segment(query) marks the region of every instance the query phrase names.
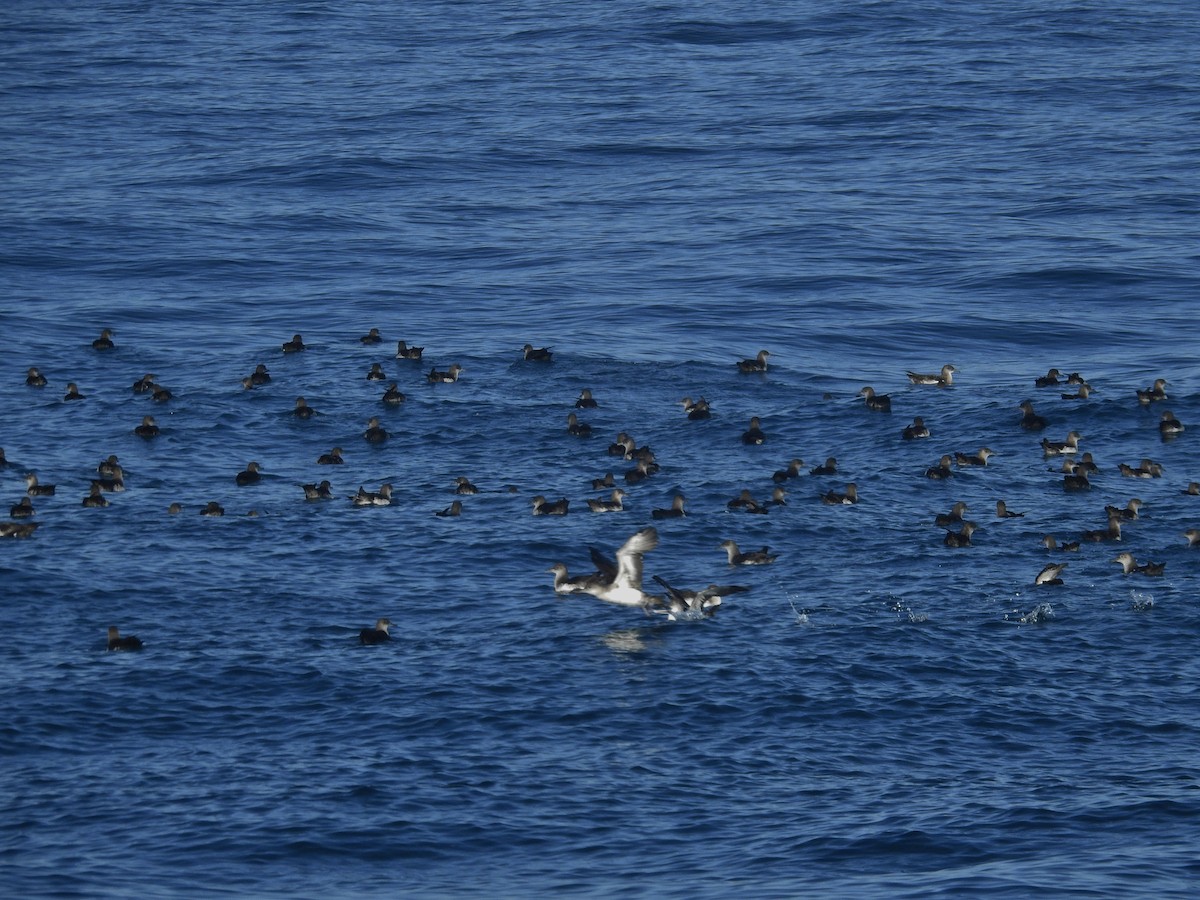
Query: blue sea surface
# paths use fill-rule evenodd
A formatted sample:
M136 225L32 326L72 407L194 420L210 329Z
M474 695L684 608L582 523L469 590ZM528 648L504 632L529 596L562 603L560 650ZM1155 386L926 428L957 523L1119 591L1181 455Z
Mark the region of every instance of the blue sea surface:
M0 504L0 516L25 495L28 471L57 491L33 499L32 536L0 539L0 894L11 897L1194 897L1200 878L1200 552L1182 534L1200 526L1200 335L1200 143L1200 9L1185 2L608 2L75 2L0 5ZM553 563L577 575L651 524L659 533L644 570L682 588L735 585L714 616L676 619L553 591ZM1099 467L1088 491L1065 491L1061 457L1042 452L1073 430ZM1077 540L1135 497L1144 503L1115 540L1052 553L1042 539ZM638 484L606 449L622 430L653 451L661 470ZM770 499L774 473L799 457L803 471L762 516L726 507L743 490ZM105 509L83 507L98 462L115 453L126 478ZM960 500L979 527L967 548L948 548L934 518ZM627 491L622 512L589 512L606 471ZM730 567L720 543L779 554L770 566ZM1033 386L1052 367L1087 378L1088 399L1064 399L1076 386ZM987 449L990 460L930 479L939 457ZM1162 577L1122 573L1119 552L1166 565ZM349 496L393 484L391 506L356 508ZM145 642L136 654L105 650L110 625ZM567 517L533 516L534 496L571 501ZM386 616L391 642L362 647L358 632ZM174 393L162 404L130 389L145 374ZM909 382L948 363L957 370L946 389ZM1062 585L1033 585L1044 564L1066 561ZM767 372L743 375L734 363L769 349ZM679 401L704 396L714 415L691 422ZM300 485L331 480L334 500L306 501ZM1019 427L1024 399L1048 422L1041 432ZM862 387L891 396L891 413L867 409ZM393 358L398 339L426 348L421 362ZM427 371L462 365L457 383L428 384ZM1169 409L1187 430L1164 440L1158 422ZM374 415L391 435L378 446L361 436ZM234 484L249 460L262 463L261 484ZM768 435L761 447L740 441L752 416ZM247 391L240 382L261 363L273 380ZM551 363L524 361L523 345L553 348ZM593 427L590 439L566 433L570 412ZM686 518L651 518L683 494ZM408 397L394 409L380 402L390 380ZM148 441L132 431L149 414L162 432ZM858 504L821 503L855 483ZM1160 377L1169 400L1137 400ZM102 328L114 330L114 350L91 348ZM1123 477L1148 458L1161 477ZM291 414L300 395L318 412L308 421ZM900 437L918 415L932 436ZM335 446L345 465L316 465ZM808 474L833 456L837 475ZM460 475L481 493L457 497ZM585 388L600 405L575 410ZM459 498L461 517L435 516ZM25 386L30 366L50 384Z

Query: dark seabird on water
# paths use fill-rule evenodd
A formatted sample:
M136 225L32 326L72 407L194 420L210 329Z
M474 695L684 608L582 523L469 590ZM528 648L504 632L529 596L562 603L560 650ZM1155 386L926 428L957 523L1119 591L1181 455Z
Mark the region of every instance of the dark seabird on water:
M1081 435L1075 431L1070 431L1064 441L1053 441L1044 438L1041 442L1042 449L1045 456L1058 455L1073 454L1078 451L1078 445Z
M936 514L934 525L944 527L964 521L964 514L968 508L968 504L963 501L957 501L953 505L949 513Z
M250 486L261 482L261 465L256 461L252 461L247 464L246 468L235 476L235 481L238 486Z
M155 437L161 432L153 416L148 415L143 417L141 423L135 427L134 432L136 435L145 439L150 439Z
M1087 530L1081 533L1081 540L1091 542L1097 542L1120 541L1122 537L1121 532L1121 520L1119 516L1109 515L1107 526L1103 529L1091 530Z
M317 500L328 500L333 499L333 494L330 482L327 480L323 480L318 484L309 483L302 485L306 500L314 501Z
M1190 482L1187 487L1181 493L1192 496L1200 496L1200 482Z
M315 414L315 410L309 406L305 398L302 396L296 398L294 408L292 412L295 417L302 419L309 419Z
M321 455L317 460L317 464L324 465L337 465L344 464L344 460L342 456L342 449L338 447L334 447L327 453Z
M101 508L109 506L109 502L103 495L103 490L101 485L97 482L93 481L89 490L89 494L84 497L81 505L88 508Z
M670 508L653 508L651 514L653 519L660 520L687 517L684 508L686 500L683 495L674 495Z
M736 363L738 370L743 373L766 373L768 366L767 359L770 355L769 351L764 349L759 351L754 359L744 359Z
M586 585L584 592L604 601L624 606L634 606L646 608L655 601L655 597L644 592L642 587L643 567L643 555L658 546L658 533L654 527L648 527L635 533L617 550L615 563L594 548L590 548L591 557L599 572L604 578L604 583Z
M1022 410L1023 415L1019 421L1019 426L1027 430L1039 430L1045 428L1047 424L1046 420L1035 412L1031 401L1027 399L1021 402L1018 408Z
M559 594L589 593L589 588L600 589L609 581L606 577L598 572L593 574L572 579L569 575L567 567L561 563L557 563L547 571L555 574L554 591Z
M1078 385L1077 392L1073 394L1063 393L1060 395L1063 400L1087 400L1092 390L1091 386L1085 383Z
M360 631L359 638L361 644L366 645L372 645L384 643L392 640L388 630L392 624L390 620L386 618L380 618L376 622L373 628L364 628Z
M369 506L390 506L392 502L393 485L389 483L383 483L377 492L366 491L361 484L356 494L351 496L352 503L356 506L364 507Z
M371 417L368 422L368 426L362 435L367 442L377 444L385 442L388 438L388 432L381 425L378 417Z
M760 445L764 443L766 439L766 434L762 431L759 417L755 416L750 418L748 429L742 434L741 439L742 443L746 445Z
M632 437L627 433L623 431L618 433L615 441L608 446L607 450L607 454L611 456L621 456L626 459L632 459L636 448L636 443Z
M633 469L627 470L624 474L625 481L629 484L637 484L654 474L658 469L657 465L644 459L639 461Z
M1200 529L1193 528L1185 531L1183 533L1188 542L1188 546L1191 547L1200 546Z
M552 502L547 500L543 495L537 495L532 500L532 511L534 516L564 516L568 514L569 510L569 501L566 497Z
M1123 476L1146 479L1158 478L1162 476L1164 466L1149 459L1143 459L1137 468L1124 463L1119 463L1118 468Z
M1161 435L1165 439L1181 434L1185 430L1185 426L1169 411L1163 411L1158 427Z
M824 494L821 498L822 503L828 505L852 505L858 502L858 496L856 484L850 482L846 487L844 492L839 492L831 490Z
M109 626L107 630L107 650L112 652L135 651L143 648L143 642L135 635L121 636L117 626Z
M154 391L156 387L156 375L152 373L147 373L131 384L131 389L133 393L149 393Z
M945 546L953 548L959 548L972 546L971 538L977 527L975 523L967 521L962 524L960 532L946 531L943 542Z
M479 489L465 476L459 476L455 478L455 493L461 495L474 495L479 493Z
M48 383L46 377L35 367L31 367L27 369L26 385L32 387L45 387Z
M609 471L601 478L592 479L591 486L593 490L600 490L615 488L615 482L613 472Z
M593 398L591 389L584 388L575 402L575 407L581 409L594 408L598 408L598 402Z
M437 517L457 517L461 515L462 509L462 501L456 499L452 501L449 506L435 513Z
M307 349L300 334L294 334L292 340L282 343L282 350L286 353L299 352Z
M810 470L811 475L820 476L837 474L837 462L836 458L831 456L827 458L824 463L815 467Z
M922 417L914 417L913 422L902 430L902 439L907 440L921 439L930 437L930 431L923 421Z
M261 363L256 365L254 370L249 377L252 385L257 386L266 384L271 381L271 377L265 364Z
M74 382L69 382L67 386L66 392L63 398L63 402L87 399L85 395L80 392L76 383Z
M1053 534L1044 535L1043 544L1047 550L1053 551L1076 552L1080 551L1080 542L1076 541L1066 542L1059 544L1056 540Z
M608 500L596 499L589 499L586 501L589 508L592 512L610 512L623 510L623 499L625 492L620 488L614 488Z
M424 347L408 346L404 340L397 341L397 350L395 355L397 359L418 360L422 358Z
M1015 512L1008 509L1004 500L998 500L996 504L996 514L997 518L1013 518L1024 517L1024 513Z
M390 406L398 406L406 401L407 398L405 394L399 390L396 382L391 382L385 391L381 398L381 402Z
M28 538L39 527L39 523L33 522L26 523L10 522L0 522L0 538L10 538L17 539Z
M950 455L943 455L940 459L937 464L926 469L925 473L925 477L935 480L942 480L947 479L953 476L952 461Z
M425 378L431 383L453 383L457 381L463 369L459 364L453 364L446 370L442 371L432 368Z
M1146 389L1137 391L1137 397L1139 402L1144 405L1154 402L1169 399L1164 389L1167 382L1163 377L1155 380L1152 386Z
M871 386L864 386L858 394L864 398L864 402L867 408L875 411L886 412L891 412L891 398L887 395L878 395Z
M726 551L729 565L739 566L750 565L763 565L773 563L777 558L777 554L771 554L767 545L759 549L742 552L735 541L731 539L722 542L719 546Z
M1148 562L1143 564L1136 563L1134 555L1130 552L1122 552L1115 557L1113 561L1121 564L1124 575L1136 573L1152 577L1158 577L1163 575L1165 570L1165 563Z
M537 361L548 362L552 360L552 352L551 348L535 348L530 344L526 343L523 348L523 359L526 361Z
M26 485L26 493L28 497L39 496L53 496L56 492L56 485L40 483L37 474L33 472L29 472L23 477Z
M577 414L572 412L567 415L567 431L569 435L580 437L590 437L592 433L592 428L590 424L579 421Z
M373 345L382 343L382 337L378 328L372 327L367 334L359 338L360 343L367 345Z
M793 478L797 478L802 474L803 460L798 458L793 458L785 469L778 470L773 473L772 478L776 483L782 483Z
M1036 388L1041 388L1060 385L1059 377L1062 373L1056 368L1050 368L1046 376L1036 377L1034 383Z
M1106 515L1118 517L1123 520L1128 521L1139 519L1140 508L1144 505L1144 501L1139 498L1133 498L1128 501L1126 507L1121 508L1110 505L1105 506Z
M36 515L36 511L33 506L31 498L27 496L22 498L10 508L10 518L16 519L21 518L27 518Z
M1090 490L1091 484L1087 474L1083 472L1072 472L1064 475L1063 482L1064 491L1069 492L1074 492Z
M953 375L957 370L954 366L946 364L942 368L938 374L924 374L908 371L906 374L910 382L917 385L932 385L942 387L952 386L953 380Z
M1068 563L1054 563L1045 565L1042 569L1035 577L1034 585L1062 585L1063 581L1061 577L1062 572L1068 565Z
M200 510L200 515L205 516L216 517L223 516L225 512L224 508L216 501L210 501Z
M703 396L695 401L689 396L684 398L680 401L689 420L696 421L711 418L711 408L709 403Z
M101 331L98 338L92 341L92 348L102 351L115 349L115 345L112 339L114 333L112 329L106 328Z
M959 452L954 453L955 463L959 467L982 466L986 466L989 458L996 454L989 448L985 447L973 454L966 454Z
M154 385L151 398L153 402L160 403L164 403L168 402L174 398L173 392L165 387L158 384Z
M387 376L380 362L372 363L366 375L366 380L373 381L381 381L386 380Z

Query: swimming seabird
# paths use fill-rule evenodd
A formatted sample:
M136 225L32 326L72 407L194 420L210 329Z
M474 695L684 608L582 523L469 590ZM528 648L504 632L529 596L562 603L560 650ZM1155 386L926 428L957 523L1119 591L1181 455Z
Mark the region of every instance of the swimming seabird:
M1186 495L1196 496L1200 495L1200 482L1190 482L1187 487L1187 488L1180 492Z
M317 459L317 464L326 465L335 465L344 464L344 460L342 456L342 449L338 447L333 447L329 453L323 454Z
M925 374L910 372L906 373L908 378L911 383L919 385L935 385L941 387L952 386L953 373L957 371L953 365L944 365L938 374Z
M685 499L683 495L674 495L670 508L654 508L651 514L653 519L658 520L686 517L686 513L684 509Z
M1068 563L1053 563L1045 565L1035 577L1034 585L1060 585L1064 583L1061 577L1062 572L1068 565Z
M766 434L762 431L759 418L756 416L750 418L748 429L741 435L741 440L744 445L761 445L766 440Z
M390 406L398 406L406 401L406 395L398 389L397 383L393 381L388 386L381 398L381 402Z
M135 427L134 432L136 435L145 439L149 439L158 435L160 431L153 416L148 415L143 417L141 424Z
M972 535L977 528L976 524L969 521L964 521L959 532L951 531L946 531L943 542L945 546L953 548L959 548L972 546L971 539Z
M372 363L366 375L366 380L377 381L381 381L386 380L387 376L380 363L376 362Z
M561 498L556 501L550 502L542 495L537 495L532 500L532 511L534 516L564 516L568 514L569 510L569 500L566 498Z
M628 433L622 431L618 433L615 441L607 447L607 454L611 456L621 456L626 459L631 459L636 448L636 444L634 440Z
M773 473L772 478L776 483L783 483L790 479L798 477L802 474L801 470L804 464L803 460L797 458L793 458L785 469L778 470Z
M589 593L588 588L601 589L609 580L599 572L573 579L569 577L567 566L561 563L555 563L548 571L555 574L554 585L555 592L559 594Z
M943 480L953 476L952 461L950 455L943 455L935 465L926 469L925 473L925 477L936 480Z
M45 376L35 367L29 367L27 371L26 385L32 387L45 387L48 382Z
M615 563L591 547L591 557L599 572L605 578L604 582L585 586L585 592L601 600L625 606L639 606L645 608L654 601L654 597L644 592L642 588L643 564L643 555L658 546L658 532L651 526L635 533L617 550Z
M448 370L442 371L432 368L426 377L430 383L453 383L457 381L460 374L463 370L459 364L452 364Z
M380 618L376 622L373 628L363 628L359 635L360 643L364 645L372 645L384 643L391 640L389 629L392 624L388 618Z
M312 501L333 499L333 494L330 482L327 480L322 480L319 484L307 483L302 485L306 500Z
M247 464L246 468L235 476L235 481L238 486L247 486L260 483L261 479L261 465L256 461L252 461Z
M974 454L965 454L957 451L954 456L956 465L960 467L968 466L986 466L988 458L996 454L991 449L984 447Z
M859 396L864 397L864 401L867 408L873 410L883 412L891 412L891 398L887 395L877 395L872 386L865 386L859 392Z
M1048 370L1047 375L1035 378L1035 387L1040 388L1060 385L1059 378L1061 374L1057 368L1052 368Z
M943 527L954 524L959 523L963 521L963 514L968 508L968 504L963 501L957 501L953 505L949 513L939 513L935 518L934 525Z
M459 476L455 478L455 493L461 495L474 495L479 493L478 489L466 476Z
M827 458L824 463L815 467L810 470L810 474L820 476L837 474L837 462L836 458L831 456Z
M1169 411L1163 411L1158 427L1163 438L1171 437L1182 433L1185 429L1184 425Z
M135 651L143 648L143 642L135 635L121 636L118 627L114 626L109 626L107 630L107 650L115 652L122 651Z
M1121 541L1121 520L1119 516L1109 515L1106 528L1095 530L1087 530L1081 533L1081 539L1085 541L1094 542Z
M591 389L583 388L575 403L575 408L598 408L598 402L593 398Z
M1078 460L1066 459L1063 460L1062 471L1068 473L1080 473L1089 475L1094 474L1099 472L1099 467L1094 461L1092 452L1084 452Z
M1163 470L1162 465L1149 459L1143 459L1136 468L1124 463L1119 463L1118 468L1122 475L1126 477L1130 477L1148 479L1161 477Z
M355 495L350 498L354 506L390 506L392 502L393 485L389 483L383 483L377 492L367 491L361 484Z
M68 401L81 400L87 398L79 390L75 382L69 382L67 386L66 392L63 398L64 402Z
M688 419L694 421L706 419L711 417L711 408L709 403L703 396L695 401L689 396L684 398L680 401L683 408Z
M265 364L259 362L249 377L252 385L261 385L271 382L271 377Z
M200 514L203 516L218 517L224 515L224 510L217 501L209 501L204 508L201 509Z
M56 492L56 486L52 484L47 484L39 483L38 475L34 472L29 472L23 477L26 485L26 493L28 497L39 496L53 496Z
M26 523L8 522L0 522L0 538L9 538L20 539L30 537L39 526L39 523L33 522Z
M763 510L763 505L756 500L749 489L742 489L738 496L728 501L727 504L727 509L744 509L750 512L755 512Z
M388 432L381 425L378 417L371 417L368 422L368 426L363 435L364 439L370 443L382 443L388 439Z
M549 348L535 348L530 344L526 343L523 348L523 359L526 361L538 361L549 362L552 358L552 350Z
M123 481L124 477L124 473L123 468L120 464L118 456L114 454L110 454L107 458L98 463L96 469L97 473L103 478L115 481Z
M283 343L282 350L286 353L303 351L307 349L300 334L295 334L291 340Z
M372 345L381 343L382 339L380 331L377 327L372 327L367 334L359 338L360 343L367 345Z
M1106 514L1110 516L1116 516L1126 521L1135 520L1139 518L1139 512L1144 503L1140 498L1133 498L1128 501L1126 508L1121 508L1109 505L1105 506Z
M10 518L27 518L36 514L30 496L24 496L10 508Z
M1185 531L1183 533L1188 542L1188 546L1191 547L1200 546L1200 529L1193 528Z
M1137 573L1152 577L1163 576L1165 569L1165 563L1148 562L1143 564L1137 564L1131 552L1122 552L1115 557L1113 561L1121 564L1124 574Z
M174 395L169 389L160 385L154 384L151 398L153 402L160 403L166 403L173 399Z
M395 356L400 359L417 360L421 359L424 347L408 346L404 340L397 341L397 350Z
M435 513L437 517L457 517L461 515L462 507L462 502L456 499L452 501L449 506Z
M902 439L908 440L928 438L930 435L930 431L923 421L922 417L914 417L913 422L902 430Z
M759 351L754 359L744 359L738 362L737 366L740 372L747 373L765 373L767 370L767 358L770 354L769 351L764 349Z
M626 493L620 488L616 488L611 492L610 499L606 500L598 499L589 499L586 501L589 509L593 512L623 511L623 506L622 499Z
M778 554L771 554L768 547L764 546L757 550L742 552L734 540L730 539L722 542L719 546L726 551L729 565L763 565L773 563L777 558Z
M1050 534L1044 536L1043 540L1043 544L1047 550L1055 550L1067 552L1078 552L1080 548L1080 542L1076 541L1057 543L1054 535Z
M1019 421L1019 426L1027 430L1039 430L1045 428L1047 423L1046 420L1035 412L1031 401L1027 399L1021 402L1019 406L1023 413L1022 417Z
M1064 441L1052 441L1048 439L1042 439L1041 444L1044 455L1048 456L1055 455L1074 454L1078 449L1078 443L1081 437L1079 433L1075 431L1070 431Z
M314 415L315 410L309 406L306 400L302 395L296 398L293 413L294 416L301 419L309 419Z
M1073 394L1064 393L1060 394L1061 398L1065 400L1084 400L1088 399L1092 390L1091 386L1085 383L1078 384L1077 392Z
M608 471L602 478L592 479L591 486L593 490L599 490L610 489L615 486L613 472Z
M592 433L592 427L589 423L580 422L576 413L572 412L567 415L567 430L568 434L579 437L590 437Z
M712 616L722 601L724 596L749 591L748 587L736 585L720 586L712 583L700 591L675 588L659 576L655 575L652 579L665 589L667 593L661 604L662 608L653 610L663 612L673 620L680 616Z
M841 493L831 490L824 494L821 499L823 504L830 505L850 505L858 503L858 497L856 484L850 482L846 487L845 492Z
M644 459L640 459L637 463L635 467L625 472L624 477L627 484L637 484L644 480L658 470L658 466Z
M1015 512L1008 509L1004 500L998 500L996 503L996 514L997 518L1011 518L1024 517L1024 513Z
M1140 403L1144 405L1154 402L1168 399L1167 395L1165 391L1166 379L1162 378L1157 378L1151 387L1146 389L1137 391L1137 397Z
M101 332L98 338L92 341L92 347L97 350L101 351L114 349L115 345L112 339L114 332L108 328L104 328Z
M88 495L83 498L81 506L92 508L101 508L109 506L109 502L103 495L103 490L99 482L92 481Z
M1088 476L1085 472L1072 472L1064 475L1063 482L1064 491L1069 492L1076 492L1090 489L1091 485Z

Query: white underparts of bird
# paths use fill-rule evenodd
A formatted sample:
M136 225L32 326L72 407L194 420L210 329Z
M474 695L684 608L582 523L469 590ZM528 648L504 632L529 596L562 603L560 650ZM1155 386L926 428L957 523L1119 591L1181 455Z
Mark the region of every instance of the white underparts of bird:
M584 586L584 591L599 599L619 605L645 607L656 601L653 595L646 594L642 589L643 567L643 554L658 546L658 533L654 527L648 527L635 533L617 550L615 563L594 548L591 548L591 556L604 581Z
M719 586L714 583L699 591L675 588L656 575L652 578L667 591L667 597L654 607L651 611L667 615L669 619L675 620L680 617L705 617L713 615L725 596L748 591L748 587L736 585Z
M1059 585L1063 583L1061 576L1062 571L1067 567L1067 563L1047 564L1038 574L1035 578L1035 585Z

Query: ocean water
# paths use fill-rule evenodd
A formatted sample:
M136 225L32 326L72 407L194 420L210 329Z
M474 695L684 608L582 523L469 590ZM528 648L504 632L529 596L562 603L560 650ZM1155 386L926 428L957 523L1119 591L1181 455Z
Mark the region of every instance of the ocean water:
M0 514L24 495L26 471L58 488L35 505L33 536L1 540L0 891L11 897L384 896L876 897L1193 896L1200 873L1197 625L1200 554L1182 535L1199 524L1200 345L1197 235L1200 12L1181 2L604 3L199 3L5 3L0 10L0 402ZM644 569L678 586L741 585L711 618L678 621L552 590L551 564L590 573L589 547L609 552L652 523L661 538ZM592 479L633 465L605 452L620 430L653 449L662 471L631 486L620 513L589 513ZM1088 492L1065 492L1060 463L1039 445L1074 431L1100 467ZM766 516L726 509L741 489L769 498L773 472L802 457L805 472L832 455L840 474L798 476ZM1076 540L1136 496L1145 504L1114 541L1050 554L1041 539ZM118 454L127 485L104 510L82 507L97 461ZM932 519L962 500L979 527L969 548L948 549ZM1085 375L1094 392L1083 402L1033 384L1052 367ZM595 392L591 439L567 435L566 418L584 387ZM943 453L995 453L941 481L924 476ZM730 568L719 543L777 552L771 566ZM365 372L376 362L408 397L391 410ZM480 486L457 518L441 518L460 475ZM384 615L394 622L390 644L362 647L357 633ZM350 494L393 483L393 506L354 508ZM952 388L913 386L904 374L957 367ZM1163 576L1123 575L1114 556L1166 563ZM144 640L140 653L106 652L108 625ZM175 394L162 405L129 387L148 372ZM532 516L534 495L571 500L567 517ZM1158 461L1161 478L1123 478L1117 465ZM768 373L744 376L734 363L769 348ZM679 400L704 395L714 417L689 422ZM1061 586L1033 586L1048 561L1068 561ZM1135 392L1165 377L1169 401L1140 405ZM1049 423L1041 433L1017 425L1026 398ZM300 485L326 478L336 499L306 502ZM687 518L653 521L676 493L687 496ZM819 498L851 482L861 501L832 507ZM1168 442L1156 426L1167 408L1188 427ZM461 364L456 384L426 384L425 371ZM421 363L392 358L398 339L427 348ZM866 409L861 387L891 396L890 414ZM249 392L239 382L262 362L274 380ZM391 433L380 447L361 438L371 415ZM523 344L553 347L552 363L524 362ZM239 488L234 475L259 460L263 483ZM740 443L752 415L768 435L761 447ZM915 415L931 426L927 440L900 438ZM163 430L148 442L131 431L148 414ZM315 465L332 446L344 448L345 466ZM101 328L114 329L115 350L91 349ZM298 395L318 411L308 422L290 414ZM1024 517L996 518L998 499ZM32 365L50 385L25 386ZM71 380L87 399L62 401ZM307 351L280 350L298 332Z

